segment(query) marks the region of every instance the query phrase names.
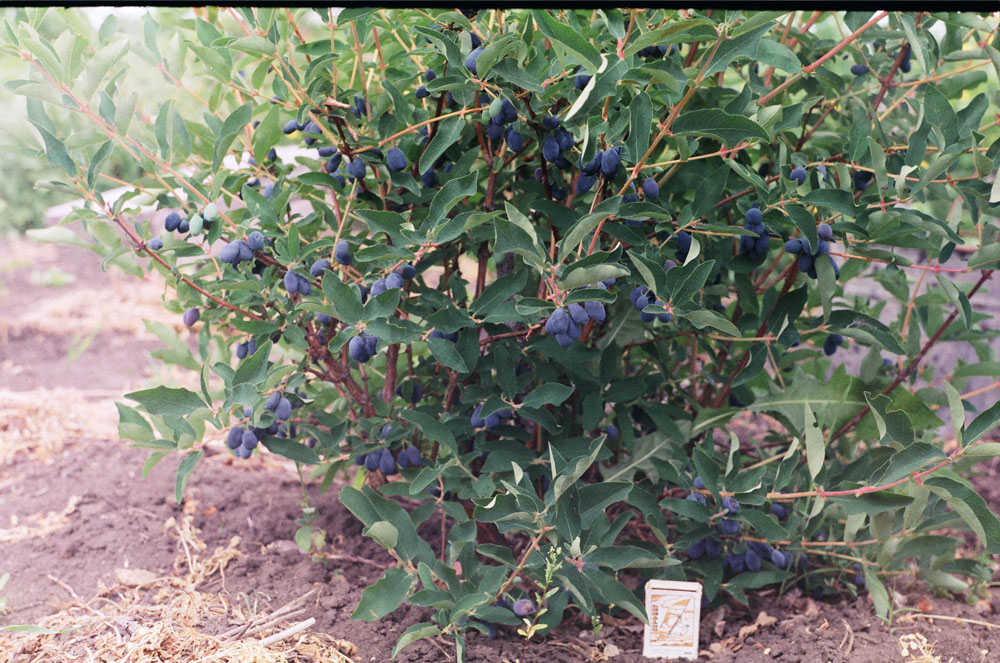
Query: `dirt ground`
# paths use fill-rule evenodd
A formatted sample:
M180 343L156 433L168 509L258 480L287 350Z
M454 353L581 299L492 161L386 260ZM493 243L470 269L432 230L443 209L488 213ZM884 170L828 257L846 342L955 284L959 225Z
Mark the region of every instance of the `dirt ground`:
M353 662L388 661L397 638L409 625L431 619L429 612L407 607L374 624L349 620L364 587L377 579L392 560L378 545L361 536L361 525L337 502L337 486L323 495L314 484L306 490L335 549L324 563L311 560L293 542L303 491L293 469L269 456L235 463L223 452L208 455L193 472L182 507L172 501L176 458L166 458L143 479L140 472L149 452L131 448L117 438L114 400L129 390L188 377L164 372L148 354L162 345L140 322L149 318L180 329L180 323L160 308L161 285L100 272L98 257L84 252L18 241L0 245L0 497L0 576L10 573L1 595L0 625L91 623L76 636L0 632L0 663L29 661L122 660L97 651L76 659L71 650L87 645L82 635L104 630L115 645L124 647L140 626L121 626L154 619L140 608L172 597L168 579L189 578L184 592L210 605L191 622L191 629L213 637L311 592L296 619L315 618L308 632L328 636ZM896 586L897 601L909 609L898 613L891 628L875 617L866 595L854 602L820 603L793 593L778 598L770 590L753 596L750 607L725 606L704 616L701 626L702 658L721 663L778 661L782 663L984 663L1000 660L1000 585L995 581L988 598L970 605L958 599L930 596L922 585L903 581ZM642 626L631 618L608 618L601 642L593 643L588 621L571 617L547 640L526 644L509 628L495 639L469 632L469 662L502 662L641 661ZM416 643L402 651L396 660L424 663L453 660L453 648L445 641ZM335 660L305 655L306 641L292 637L275 644L288 658L218 657L214 660ZM995 511L1000 509L1000 465L993 463L975 481ZM55 268L76 278L66 286L44 285L33 275ZM225 560L191 581L197 566L213 555ZM181 656L133 660L195 660ZM999 579L1000 560L994 559L994 581ZM65 647L66 655L51 655L52 648Z

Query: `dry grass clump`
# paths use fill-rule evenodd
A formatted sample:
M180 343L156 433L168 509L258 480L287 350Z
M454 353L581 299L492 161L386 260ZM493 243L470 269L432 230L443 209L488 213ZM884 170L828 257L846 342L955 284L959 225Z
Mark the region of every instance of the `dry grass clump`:
M184 663L351 663L357 648L352 643L306 631L316 621L310 618L282 629L282 624L307 612L302 606L309 593L267 615L252 616L220 594L200 590L203 585L217 576L223 578L227 563L240 556L238 536L208 554L188 515L181 520L169 519L164 526L177 541L179 552L172 575L160 577L146 571L118 569L116 583L88 601L81 599L71 587L50 576L51 580L64 588L72 599L57 612L44 618L29 631L0 631L0 663L72 662L157 663L169 662Z
M117 414L113 400L105 398L99 399L88 399L81 397L87 394L76 389L42 389L29 391L16 391L0 390L0 466L7 464L20 454L29 454L44 462L50 462L53 457L62 451L67 441L80 438L99 439L117 439Z

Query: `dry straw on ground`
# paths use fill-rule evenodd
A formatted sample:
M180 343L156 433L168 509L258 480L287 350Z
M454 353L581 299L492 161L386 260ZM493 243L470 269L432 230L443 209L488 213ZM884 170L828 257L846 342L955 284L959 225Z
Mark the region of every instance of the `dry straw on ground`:
M241 606L229 602L222 594L202 591L203 584L217 577L224 579L225 566L239 555L239 537L233 537L227 546L217 548L209 555L188 515L180 521L170 518L164 526L177 541L179 551L173 575L162 577L136 570L116 574L117 583L85 602L73 589L56 578L49 577L67 591L71 600L55 613L41 620L33 631L0 631L0 663L80 662L133 663L350 663L357 650L353 643L306 631L315 620L307 619L288 626L287 620L303 616L306 610L301 607L308 594L267 615L249 615Z
M115 439L117 435L117 413L112 398L86 399L87 392L74 389L55 388L25 391L0 390L0 466L10 463L18 455L29 454L45 463L61 451L69 440L82 438L95 439Z

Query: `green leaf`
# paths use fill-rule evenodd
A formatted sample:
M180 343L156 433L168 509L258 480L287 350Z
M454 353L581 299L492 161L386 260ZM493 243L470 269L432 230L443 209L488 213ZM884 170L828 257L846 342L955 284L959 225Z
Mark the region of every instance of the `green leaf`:
M149 414L175 417L184 417L199 409L207 407L198 394L183 388L170 388L161 386L151 389L138 391L125 394L125 398L138 402Z
M456 344L448 340L439 338L427 338L427 344L432 354L439 363L460 373L468 373L469 369L464 359L457 349Z
M87 249L91 249L95 246L88 241L85 235L76 233L68 227L59 225L42 228L27 229L26 234L33 241L41 243L51 243L77 247Z
M854 203L853 197L850 192L842 189L817 189L810 192L803 197L801 201L808 205L813 205L841 213L847 218L854 218L858 209ZM812 225L815 226L814 220Z
M641 92L634 97L629 105L630 127L627 143L630 152L635 160L639 160L649 147L650 143L650 128L652 120L653 108L651 99L645 92Z
M232 380L232 386L235 387L242 384L253 384L258 385L264 382L267 377L267 362L272 345L269 340L260 345L255 353L243 359L236 370Z
M971 269L981 269L996 266L996 263L1000 263L1000 243L994 243L982 247L971 256L968 261L968 267ZM1000 181L1000 177L997 177L997 181Z
M76 165L69 155L63 142L58 139L37 122L33 121L32 122L36 129L42 136L45 146L46 156L52 164L61 167L71 176L76 176Z
M474 314L481 315L494 309L500 305L513 295L521 290L526 285L529 273L525 270L519 270L515 272L501 277L484 288L480 296L473 304L471 309Z
M889 397L881 394L873 397L870 392L865 392L865 397L875 418L880 436L884 438L888 435L889 439L904 445L912 445L914 438L913 426L907 414L901 410L888 410L892 402Z
M755 56L762 36L773 27L773 21L763 12L758 20L767 20L764 24L749 31L740 33L738 29L734 32L739 36L728 38L721 43L704 75L707 78L726 69L734 59L741 56L751 58ZM747 23L756 22L753 16Z
M388 550L394 549L398 542L398 530L388 521L383 520L374 523L363 530L363 535L371 538Z
M963 444L966 448L980 439L987 433L996 427L1000 422L1000 400L987 410L976 417L965 429L961 438Z
M947 458L947 455L938 448L924 442L916 442L895 453L890 459L884 473L877 472L871 479L872 483L891 483L923 468L930 463Z
M261 438L260 443L271 452L290 459L294 461L308 465L319 465L320 459L316 451L296 440L269 436Z
M400 651L409 645L422 639L435 636L441 633L440 628L433 624L425 622L421 622L411 626L399 637L392 654L392 658L396 657Z
M603 264L589 267L578 268L572 271L563 279L559 280L559 287L564 290L567 290L585 285L592 285L604 280L626 276L630 273L626 268L616 264Z
M950 103L943 93L932 84L928 84L925 89L924 100L924 113L925 121L935 128L941 131L945 141L945 145L939 146L943 149L947 146L957 143L959 139L957 117Z
M804 434L808 468L811 477L814 481L816 477L822 469L825 461L825 445L822 432L809 404L803 404L804 412Z
M781 43L768 39L762 39L759 43L757 47L755 59L765 65L773 66L777 69L790 73L796 73L801 70L801 63L793 50Z
M740 337L742 336L738 328L731 322L717 312L706 309L699 309L694 311L682 313L677 313L677 317L686 319L692 323L698 330L706 326L710 326L734 337Z
M865 586L871 596L876 613L882 620L888 620L888 616L891 608L891 604L889 594L884 584L873 569L869 566L865 566L864 574L865 578Z
M559 405L565 401L574 391L572 387L556 383L546 383L537 387L525 396L521 406L528 407L540 407L547 404Z
M532 15L539 28L545 36L563 45L570 53L575 61L581 64L589 64L591 68L587 71L591 73L595 72L602 62L600 53L593 45L573 29L570 25L551 16L547 10L532 10Z
M729 146L733 146L741 141L756 138L766 141L770 141L770 136L762 126L742 115L733 115L719 109L701 109L687 112L681 115L670 128L674 134L687 134L712 136Z
M432 415L416 410L402 410L399 415L404 419L417 425L429 441L435 442L439 442L447 447L455 453L457 453L457 442L449 428Z
M269 40L263 37L256 35L250 35L235 40L228 44L227 48L261 56L276 55L276 45Z
M924 485L940 496L953 510L957 512L982 541L988 553L993 554L1000 554L1000 522L995 514L991 512L983 498L967 485L954 479L943 476L935 476L924 479Z
M155 436L153 429L143 416L135 409L120 403L116 403L119 416L118 433L119 437L132 440L136 442L148 442L153 440Z
M359 288L342 282L339 275L332 271L328 271L323 275L322 286L323 292L333 305L336 318L349 325L355 325L363 318L364 308L361 301Z
M223 123L221 130L216 139L213 152L213 163L212 168L213 172L217 172L223 158L229 149L236 137L252 119L253 102L248 102L232 112Z
M196 465L203 455L204 451L199 451L195 453L186 455L179 464L176 474L175 485L175 500L177 504L181 504L183 496L183 492L190 475Z
M450 180L436 193L431 201L427 219L423 224L427 227L435 227L462 198L472 195L476 192L478 181L478 170L474 170L467 175Z
M423 173L430 169L434 163L447 149L456 144L466 124L465 120L460 116L453 116L439 122L433 137L428 145L421 155L419 162L419 172Z
M265 163L267 155L270 149L277 145L282 135L282 128L280 125L280 115L279 106L273 105L269 110L265 117L253 132L253 155L258 164Z
M396 610L402 603L411 588L412 580L411 576L404 570L395 567L386 570L384 576L374 584L364 590L358 605L350 618L362 621L373 622Z

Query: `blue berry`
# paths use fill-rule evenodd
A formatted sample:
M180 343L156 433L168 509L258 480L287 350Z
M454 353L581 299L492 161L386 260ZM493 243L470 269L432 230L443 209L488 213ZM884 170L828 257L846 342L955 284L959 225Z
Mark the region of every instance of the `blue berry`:
M240 426L238 426L233 428L228 432L226 445L231 449L235 449L241 445L244 429Z
M186 310L182 318L184 324L189 327L193 326L200 318L200 312L198 308L193 307Z
M796 167L790 172L789 179L796 181L799 185L803 184L807 176L805 168L801 167Z
M610 149L602 154L600 167L602 175L608 179L613 179L617 173L621 162L620 155L618 149Z
M315 277L318 277L322 275L324 271L330 269L331 265L330 260L323 258L325 259L320 259L314 262L310 269L310 274Z
M828 356L830 356L834 354L839 346L843 343L844 337L839 334L831 334L826 337L823 346L824 353Z
M867 74L870 68L865 65L861 64L855 64L850 69L851 73L856 76L861 76Z
M335 245L334 256L336 261L342 265L350 265L352 260L349 243L345 240L341 240Z
M164 220L164 226L165 230L172 232L178 229L182 221L182 217L176 212L170 212Z
M762 223L762 214L761 210L755 207L751 207L745 214L745 221L748 226L755 226Z
M513 605L514 614L520 617L525 617L534 613L536 610L534 603L529 599L518 599Z
M258 231L252 231L248 237L247 244L251 251L257 251L263 249L265 242L265 237Z
M659 186L655 179L651 177L647 177L642 184L642 189L646 199L653 199L658 198L659 192Z
M817 234L820 240L823 240L828 242L832 240L833 235L832 228L829 224L824 222L819 225L817 229Z
M465 66L473 75L477 75L476 65L478 58L483 51L483 46L478 46L472 50L465 60Z
M154 251L158 251L163 248L163 241L158 238L152 238L147 244L148 248Z
M406 154L399 147L393 147L388 149L386 156L386 162L389 169L393 171L400 171L406 168L407 164Z

